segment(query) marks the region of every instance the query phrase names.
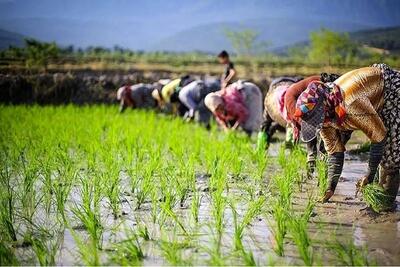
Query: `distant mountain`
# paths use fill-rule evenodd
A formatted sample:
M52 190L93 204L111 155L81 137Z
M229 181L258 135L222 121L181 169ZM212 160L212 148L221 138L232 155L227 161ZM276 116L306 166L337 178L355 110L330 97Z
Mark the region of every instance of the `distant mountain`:
M142 49L150 45L151 40L158 39L154 32L150 30L152 26L139 21L131 20L118 20L114 21L102 20L82 20L59 18L17 18L15 19L0 19L0 28L7 29L11 31L18 32L47 42L55 41L61 45L73 45L81 47L94 46L99 46L112 47L117 44L121 46L133 49Z
M272 50L305 40L312 31L316 31L323 27L342 32L353 31L369 28L369 25L355 23L343 21L334 21L318 20L300 17L301 18L269 18L254 20L250 20L239 22L214 23L195 27L177 33L160 41L150 48L153 50L183 51L200 50L210 52L216 52L223 49L232 50L231 45L224 32L227 29L231 29L238 30L247 28L255 30L259 35L258 40L268 41L270 44L269 48Z
M20 47L24 45L24 38L26 38L22 35L17 33L7 31L0 29L0 50L8 48L10 45L18 47Z
M395 51L400 52L400 27L391 27L389 28L382 28L370 30L355 32L350 34L351 39L365 45L390 51Z
M357 43L361 45L365 45L371 48L375 48L384 50L388 51L392 53L400 53L400 26L396 27L378 28L373 29L349 32L350 39ZM288 54L289 49L295 47L300 48L304 48L310 45L310 40L304 40L290 45L279 47L274 49L273 52L280 55L284 55Z
M260 38L271 41L273 47L299 41L301 35L305 39L310 30L317 29L323 26L342 31L367 29L400 25L400 0L234 0L150 0L109 0L105 1L79 0L37 0L33 1L19 0L0 0L0 28L47 41L55 41L62 45L72 45L83 47L96 45L110 47L117 45L127 48L149 50L153 49L186 51L195 48L199 50L214 50L221 47L228 47L228 43L221 33L221 27L253 27L261 33Z

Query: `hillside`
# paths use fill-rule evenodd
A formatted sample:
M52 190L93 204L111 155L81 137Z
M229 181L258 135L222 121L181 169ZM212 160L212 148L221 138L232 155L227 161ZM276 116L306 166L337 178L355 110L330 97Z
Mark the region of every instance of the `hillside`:
M350 39L357 43L361 45L365 45L369 47L379 49L386 50L392 53L400 53L400 26L397 27L379 28L368 30L363 30L359 31L349 32ZM286 55L291 48L304 48L310 44L309 40L293 43L295 44L279 47L273 50L274 53L281 55Z
M350 37L354 40L358 42L372 47L384 49L390 51L395 51L400 52L400 27L391 27L389 28L380 28L378 29L361 31L350 34Z
M252 29L259 33L259 40L269 41L271 50L296 43L306 39L312 31L318 30L322 27L328 28L335 31L354 31L370 27L365 24L361 24L344 21L337 21L315 20L307 18L264 18L266 19L248 20L240 22L213 23L195 27L179 32L170 37L163 39L153 46L150 46L151 50L186 51L198 50L210 52L215 52L222 49L232 50L231 44L224 34L224 29L231 29L238 30L246 28Z
M8 48L10 45L19 47L23 46L25 37L23 35L16 33L7 31L0 29L0 50Z

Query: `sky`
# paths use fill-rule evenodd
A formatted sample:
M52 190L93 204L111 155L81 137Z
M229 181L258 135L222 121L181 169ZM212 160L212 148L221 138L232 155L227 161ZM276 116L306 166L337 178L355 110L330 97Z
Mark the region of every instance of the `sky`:
M247 25L253 25L255 20L257 25L263 32L263 27L258 25L265 21L265 28L272 24L267 23L269 19L278 19L292 21L302 24L313 21L315 27L348 23L335 28L349 30L387 26L400 25L400 1L396 0L0 0L0 29L14 32L47 41L55 41L64 45L71 44L78 46L100 45L110 47L116 44L120 44L125 47L137 49L145 49L158 46L160 49L168 40L174 47L174 42L181 42L185 40L177 36L186 33L193 34L194 30L203 29L200 33L206 37L205 30L200 26L209 25L211 31L221 23L231 23ZM285 23L287 27L292 28L298 26ZM216 39L215 34L209 37L211 41ZM277 36L268 36L268 38L280 38Z

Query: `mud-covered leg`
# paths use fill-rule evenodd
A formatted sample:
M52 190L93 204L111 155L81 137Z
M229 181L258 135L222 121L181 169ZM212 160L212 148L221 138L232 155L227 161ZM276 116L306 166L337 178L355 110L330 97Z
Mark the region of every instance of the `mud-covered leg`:
M204 100L203 100L199 103L197 111L195 113L195 120L199 122L201 124L205 126L208 131L210 128L210 121L212 114L206 106L205 107Z
M316 166L316 162L318 154L317 144L318 142L317 138L316 138L311 141L307 143L306 142L307 154L307 177L310 178L311 178L315 171Z
M344 159L344 152L337 152L332 154L328 155L327 161L328 167L328 188L324 196L321 201L324 203L328 201L333 195L339 180L341 173L343 169Z
M264 150L268 149L270 140L270 129L273 122L272 118L271 118L266 110L264 110L263 117L263 121L261 125L261 130L258 135L257 148L259 150Z

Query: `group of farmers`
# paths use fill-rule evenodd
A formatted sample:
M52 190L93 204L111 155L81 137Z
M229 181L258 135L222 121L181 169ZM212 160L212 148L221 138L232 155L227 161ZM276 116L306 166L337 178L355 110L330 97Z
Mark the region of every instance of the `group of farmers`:
M236 73L233 63L230 60L227 51L222 51L218 56L220 62L226 66L225 70L220 80L196 80L189 76L185 76L172 80L160 80L152 84L138 84L130 86L124 86L118 89L117 98L120 102L120 111L124 111L127 107L140 108L157 108L164 109L168 108L173 109L173 113L183 117L186 120L193 120L199 122L209 129L211 116L214 115L217 121L225 130L241 128L250 135L251 133L259 130L262 120L262 94L260 88L249 82L235 81Z
M357 182L358 187L363 187L377 179L391 199L393 204L388 210L394 209L400 181L400 73L385 64L379 64L354 70L341 75L323 73L319 75L304 78L296 77L282 77L272 82L263 102L262 91L253 83L236 80L236 71L226 51L222 51L217 58L226 67L219 81L194 80L187 76L172 80L161 80L153 84L142 84L121 87L116 95L121 104L121 111L128 107L141 108L149 108L171 106L177 114L188 120L194 120L209 127L212 114L220 126L227 131L240 128L250 135L254 132L258 132L258 144L267 148L273 133L279 128L286 129L288 139L296 141L300 139L307 144L309 174L314 171L318 151L321 150L327 153L328 177L328 188L321 201L327 203L334 193L343 169L345 146L353 131L359 130L367 136L371 143L367 174Z

